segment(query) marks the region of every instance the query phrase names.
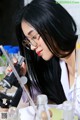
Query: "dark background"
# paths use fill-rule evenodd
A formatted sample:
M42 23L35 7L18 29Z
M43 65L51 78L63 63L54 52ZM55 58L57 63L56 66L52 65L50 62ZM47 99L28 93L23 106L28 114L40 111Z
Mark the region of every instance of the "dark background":
M15 26L16 14L20 8L21 9L24 5L24 0L0 0L0 44L3 45L11 44L12 45L18 45L18 44L15 32Z

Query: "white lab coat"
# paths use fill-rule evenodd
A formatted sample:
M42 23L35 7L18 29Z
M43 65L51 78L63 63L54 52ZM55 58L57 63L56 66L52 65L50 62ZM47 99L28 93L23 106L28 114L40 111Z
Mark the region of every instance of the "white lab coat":
M64 61L60 61L61 71L62 69L61 79L61 83L63 87L65 95L68 101L73 101L74 93L74 83L73 85L70 89L68 79L67 69ZM79 119L80 117L80 77L79 75L76 81L76 94L75 107L75 114L78 115Z

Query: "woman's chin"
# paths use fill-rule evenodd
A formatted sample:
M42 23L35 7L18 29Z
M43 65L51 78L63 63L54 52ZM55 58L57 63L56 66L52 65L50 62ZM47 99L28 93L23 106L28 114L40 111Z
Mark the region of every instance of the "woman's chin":
M47 61L51 59L53 57L41 56L43 60Z

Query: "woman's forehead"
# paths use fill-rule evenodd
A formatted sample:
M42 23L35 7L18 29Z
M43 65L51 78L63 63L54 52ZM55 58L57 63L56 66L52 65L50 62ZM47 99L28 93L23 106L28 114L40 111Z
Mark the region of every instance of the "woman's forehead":
M25 34L29 35L32 34L37 33L37 32L33 26L27 22L26 21L22 21L21 26L24 33Z

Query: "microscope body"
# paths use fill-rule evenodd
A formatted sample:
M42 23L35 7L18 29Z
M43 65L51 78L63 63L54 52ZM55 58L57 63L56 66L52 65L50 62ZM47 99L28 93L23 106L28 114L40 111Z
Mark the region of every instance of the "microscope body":
M2 93L2 91L0 91L0 106L3 108L8 108L12 106L17 107L19 102L22 95L23 90L20 85L16 77L13 72L14 71L9 72L3 79L3 80L0 81L0 86L4 89ZM20 57L20 61L14 66L19 75L20 75L20 67L23 61L22 57L21 59ZM6 92L13 87L14 86L17 88L14 94L15 95L10 95Z

